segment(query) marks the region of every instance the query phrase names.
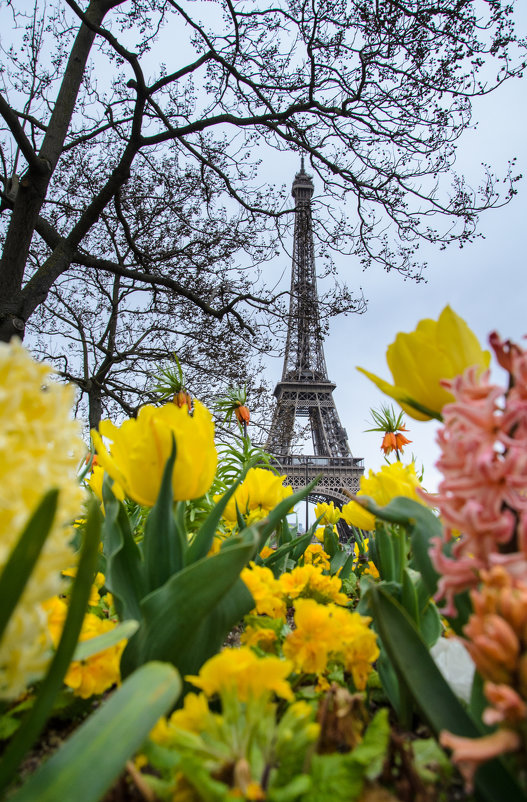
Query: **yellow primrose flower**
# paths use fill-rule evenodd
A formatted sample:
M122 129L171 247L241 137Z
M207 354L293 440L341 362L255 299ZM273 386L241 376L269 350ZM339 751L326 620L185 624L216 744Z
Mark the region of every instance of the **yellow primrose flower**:
M249 624L241 635L240 642L244 645L250 647L258 647L266 652L273 652L277 639L277 635L272 629L250 626Z
M277 476L268 470L259 468L251 468L242 483L237 489L227 504L223 514L225 519L233 524L237 523L236 505L243 516L249 516L248 523L262 519L284 499L292 495L293 491L290 486L282 486L286 476ZM215 500L220 499L219 495Z
M131 499L144 506L153 506L158 496L164 469L171 452L173 435L176 443L176 456L172 480L174 500L188 500L202 497L209 489L216 471L217 455L214 443L214 425L211 414L199 401L195 400L193 415L189 414L187 404L180 407L170 402L158 408L147 404L141 408L136 419L127 420L118 428L109 419L101 422L99 432L92 430L92 436L101 466L124 490ZM102 436L111 441L110 452L105 447Z
M463 320L447 305L437 320L425 319L419 322L414 332L397 334L395 341L387 349L386 357L393 379L392 385L362 368L357 369L371 379L382 392L395 399L409 416L418 420L427 420L439 417L443 407L454 400L453 395L440 385L441 379L451 379L463 373L466 368L476 365L483 370L489 366L490 353L482 349L475 335Z
M249 567L245 567L242 571L240 577L247 587L254 599L256 612L260 615L267 615L273 618L281 618L285 617L286 611L283 595L283 591L279 581L275 579L271 569L264 566L258 566L252 561Z
M330 556L324 550L321 544L317 543L318 544L310 544L306 549L303 556L304 564L311 564L324 570L330 570Z
M376 636L369 626L371 619L356 612L334 607L332 611L332 622L339 639L335 650L345 667L352 675L356 690L364 690L369 675L372 669L372 665L379 655L379 650Z
M324 674L329 662L340 662L351 673L357 690L363 690L372 667L379 654L375 633L368 627L372 619L332 604L319 604L311 599L299 599L295 604L295 629L286 637L283 647L284 655L292 660L297 671L309 673Z
M296 670L301 672L321 674L326 670L330 651L333 647L333 635L330 624L330 606L319 604L312 599L299 599L295 604L295 629L286 638L283 645L283 654L292 661Z
M60 571L74 562L74 551L71 546L74 530L71 524L78 517L86 494L77 481L77 468L86 451L81 435L81 423L72 417L75 389L51 378L53 371L50 365L37 363L17 340L13 339L10 344L0 344L0 416L2 423L0 442L1 499L0 532L0 574L4 568L23 530L45 493L53 488L59 489L58 506L51 529L31 576L5 630L0 647L0 699L14 699L22 693L28 685L42 677L51 658L51 643L41 603L61 592L64 581Z
M81 661L72 661L63 682L73 690L74 694L84 699L89 698L93 695L99 695L112 686L120 682L120 659L127 642L124 638L116 644ZM48 626L54 645L58 645L67 614L67 605L55 596L43 605L48 615ZM79 641L85 641L116 628L116 623L108 619L101 619L92 613L87 613L84 618Z
M162 716L157 722L149 734L149 739L158 745L165 746L169 745L171 741L171 730L166 717ZM144 764L145 766L148 762L145 755L144 757ZM141 766L137 768L143 767Z
M291 571L283 573L278 580L283 594L291 600L302 598L312 598L319 602L334 602L345 606L348 602L347 595L341 592L342 582L337 576L330 577L322 573L322 567L309 564L298 566Z
M250 648L243 646L235 649L225 649L207 661L201 668L198 676L190 675L184 678L203 691L209 698L217 693L234 693L239 700L245 702L252 698L266 697L273 693L289 701L295 697L286 679L292 671L292 663L274 656L258 657Z
M209 709L207 698L204 694L187 693L184 700L183 708L175 711L171 716L169 720L169 727L175 727L199 734L205 730L207 722L212 715ZM151 733L150 738L155 741Z
M321 525L333 525L337 524L341 517L340 509L334 507L334 502L327 503L321 502L315 506L315 515L317 519L322 515L324 516L321 521Z

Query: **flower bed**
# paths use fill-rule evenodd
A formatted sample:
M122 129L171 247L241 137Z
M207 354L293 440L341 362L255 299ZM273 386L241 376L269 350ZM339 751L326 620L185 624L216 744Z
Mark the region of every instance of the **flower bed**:
M97 456L86 455L77 424L70 416L71 390L57 382L16 343L0 347L5 464L1 548L0 675L2 756L0 762L0 789L15 802L37 800L179 800L221 802L237 799L289 802L446 799L472 796L492 800L526 799L527 643L527 500L527 356L519 346L490 337L497 363L509 374L506 388L490 383L489 360L464 322L448 307L437 321L422 321L413 334L399 336L387 352L394 385L367 374L411 416L441 418L439 467L444 475L437 495L426 494L413 464L402 463L407 430L402 417L385 408L374 416L388 464L363 478L358 496L341 509L320 503L312 529L301 535L287 516L313 487L293 493L247 436L248 412L237 418L241 436L233 447L217 449L211 413L185 391L159 407L147 406L119 427L106 420L93 435ZM59 720L75 731L31 774L26 756L59 729ZM339 543L336 525L341 517L354 531L352 547ZM227 418L241 406L240 391L222 402ZM452 677L452 666L463 666L463 677Z

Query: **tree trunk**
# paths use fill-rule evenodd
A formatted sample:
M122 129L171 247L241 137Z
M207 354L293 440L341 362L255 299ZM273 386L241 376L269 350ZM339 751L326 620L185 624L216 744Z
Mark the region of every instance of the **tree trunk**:
M82 22L73 46L57 98L37 160L21 179L6 237L5 244L0 264L0 340L6 342L14 335L23 338L27 316L24 312L21 293L30 245L39 214L47 193L50 180L62 151L85 70L88 57L96 34ZM92 0L85 15L94 25L99 26L108 10L123 1L106 2L102 0Z

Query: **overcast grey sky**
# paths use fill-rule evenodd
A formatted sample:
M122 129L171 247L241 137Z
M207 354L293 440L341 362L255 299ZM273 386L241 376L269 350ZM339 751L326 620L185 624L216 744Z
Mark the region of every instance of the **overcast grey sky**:
M369 302L366 314L339 318L332 322L330 334L324 345L329 376L337 385L334 398L354 456L364 457L366 469L378 470L384 463L378 434L363 432L371 426L369 409L390 401L354 367L359 365L391 381L384 353L398 331L412 331L421 318L436 318L447 303L464 318L482 343L486 343L488 335L495 328L503 337L519 340L527 333L527 257L526 252L527 218L527 77L505 84L492 94L474 102L474 122L478 123L476 130L466 132L459 143L456 171L468 175L475 185L483 174L482 162L490 164L498 175L505 174L508 160L517 157L517 172L526 176L517 185L518 193L508 206L487 212L481 217L479 230L485 237L462 249L453 246L443 251L431 248L421 253L427 258L426 283L405 282L400 275L373 268L363 271L351 256L335 260L340 272L352 289L362 288ZM408 418L409 438L413 441L404 454L410 459L413 450L418 464L425 467L424 485L430 490L436 489L440 475L434 467L439 452L435 443L436 423L419 423ZM519 35L527 36L527 3L518 3L515 15ZM273 381L279 381L282 366L280 359L270 362L268 377ZM495 378L502 379L498 368Z

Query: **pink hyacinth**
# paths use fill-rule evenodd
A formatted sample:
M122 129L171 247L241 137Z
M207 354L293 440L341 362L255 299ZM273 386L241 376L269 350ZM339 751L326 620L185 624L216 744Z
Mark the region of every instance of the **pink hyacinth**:
M443 408L444 426L437 435L442 454L437 465L443 476L437 496L426 496L426 500L438 508L445 527L444 540L436 539L431 547L431 558L440 576L438 597L447 599L446 614L454 614L453 598L455 594L477 585L481 571L497 564L505 565L516 575L525 576L527 562L527 353L516 345L503 341L494 332L489 340L501 365L510 371L511 381L509 390L491 383L488 370L479 376L476 368L469 368L463 375L441 383L453 394L455 401ZM454 539L450 556L443 554L443 545Z

